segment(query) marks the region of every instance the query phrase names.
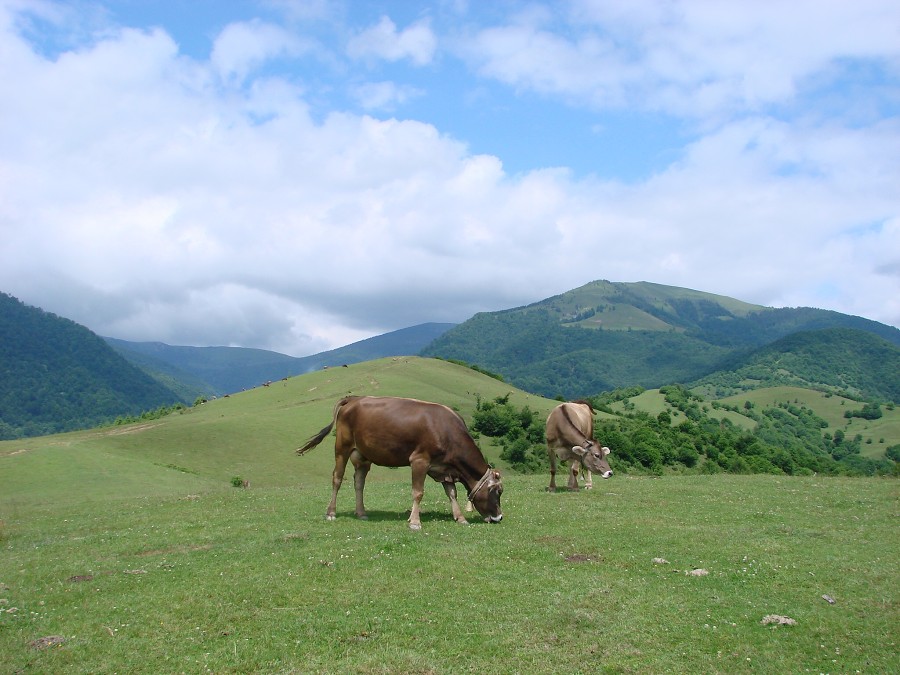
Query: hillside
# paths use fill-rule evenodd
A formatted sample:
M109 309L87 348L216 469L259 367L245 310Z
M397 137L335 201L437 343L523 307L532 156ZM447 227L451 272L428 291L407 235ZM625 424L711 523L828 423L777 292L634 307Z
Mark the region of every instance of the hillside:
M518 406L527 405L545 415L557 403L529 395L471 369L434 359L396 357L318 371L211 401L155 420L107 428L0 443L0 453L6 482L16 487L5 495L11 498L19 491L28 491L42 500L53 502L98 498L135 497L170 490L172 494L188 493L217 485L228 485L234 475L250 480L254 488L323 484L329 481L334 462L333 443L326 443L299 459L293 451L331 420L334 403L346 394L399 395L441 402L456 408L470 421L480 396L490 399L512 393L510 400ZM372 470L369 481L394 480L393 470ZM492 454L489 442L482 445Z
M434 359L393 357L309 373L170 414L161 419L66 434L0 442L7 501L26 497L38 503L62 504L90 499L117 499L156 495L194 494L230 484L233 477L249 480L254 489L323 486L329 483L334 458L330 441L299 459L293 451L330 421L335 401L346 394L407 396L444 403L458 410L475 433L484 414L501 414L522 422L525 407L537 431L526 450L531 470L546 471L546 452L542 435L543 419L558 402L527 393L466 367ZM884 426L843 419L834 410L811 403L835 425L824 428L807 423L808 438L794 448L796 429L767 425L766 434L783 434L777 446L754 435L752 419L747 427L720 421L743 416L703 403L694 407L676 391L665 400L659 396L653 416L626 409L597 414L599 437L614 450L611 457L616 474L672 471L702 473L768 471L811 472L798 462L812 463L820 475L848 471L866 473L891 470L884 459L887 448L900 443L899 411L885 411ZM491 462L515 476L517 435L513 442L481 435L477 441ZM753 398L757 413L779 413L785 400L795 401L801 393L780 393L768 402ZM872 459L871 463L838 463L830 453L838 449ZM371 472L369 482L397 480L398 471L378 467ZM824 432L845 431L847 443L826 445ZM865 434L861 446L852 439L850 429ZM830 406L839 401L816 395ZM742 399L732 402L743 409ZM665 423L658 416L667 411Z
M508 381L524 389L552 397L576 398L635 384L648 389L675 382L693 382L721 370L741 367L744 359L755 350L794 333L830 328L847 328L874 335L891 345L900 345L900 330L874 321L813 308L771 309L716 295L655 284L598 281L531 305L492 313L480 313L437 338L421 354L465 361L502 374ZM869 386L889 374L876 370L853 384L862 396L877 398L894 385ZM823 378L832 383L836 377L809 373L808 385L817 385ZM869 362L852 367L860 371L869 368ZM819 370L829 370L831 363L819 363Z
M178 402L178 396L119 355L97 335L74 322L26 305L10 295L0 293L0 440L47 434L94 426L124 415L134 415Z
M813 331L802 331L780 339L731 364L732 368L709 375L691 384L692 388L719 398L762 387L785 386L796 386L886 401L900 401L900 348L875 335L859 330L843 328L832 328Z
M392 356L415 354L456 324L426 323L376 336L332 350L305 357L294 357L266 350L236 347L207 347L173 346L157 342L132 342L111 338L105 338L116 350L139 367L160 378L168 377L182 383L194 396L211 393L220 395L250 389L263 383L310 372L328 366L337 366Z

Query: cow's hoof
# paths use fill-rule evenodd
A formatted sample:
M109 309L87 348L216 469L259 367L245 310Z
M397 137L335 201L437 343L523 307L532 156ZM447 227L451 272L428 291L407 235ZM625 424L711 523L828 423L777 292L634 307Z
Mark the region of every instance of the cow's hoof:
M368 518L367 514L357 514L357 518L360 520L368 520Z
M556 488L554 487L547 487L546 490L547 492L554 493L556 492Z
M409 523L409 528L414 531L418 531L421 530L421 524L419 523Z
M467 525L470 523L464 518L459 518L461 519L457 519L456 522L461 525Z
M336 515L334 514L326 514L325 519L328 521L335 521L336 519Z
M591 485L585 485L584 488L585 490L589 490L592 489L593 486Z

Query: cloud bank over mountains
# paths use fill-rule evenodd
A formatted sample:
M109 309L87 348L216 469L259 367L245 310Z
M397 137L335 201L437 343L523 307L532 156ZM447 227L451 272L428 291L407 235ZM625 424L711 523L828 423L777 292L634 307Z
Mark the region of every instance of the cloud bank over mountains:
M900 13L893 3L537 3L260 3L214 16L131 16L128 3L0 2L0 290L113 337L183 344L232 344L306 355L416 323L464 320L473 314L526 304L598 279L657 282L724 294L757 304L823 307L900 326Z

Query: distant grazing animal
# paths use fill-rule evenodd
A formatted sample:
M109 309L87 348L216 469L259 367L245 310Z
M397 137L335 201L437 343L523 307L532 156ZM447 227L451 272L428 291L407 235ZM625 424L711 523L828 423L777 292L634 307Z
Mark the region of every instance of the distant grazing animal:
M334 409L332 422L297 450L298 456L315 447L336 427L335 466L332 477L333 491L326 513L328 521L336 518L336 498L342 482L348 459L355 467L356 516L362 519L367 517L363 502L365 480L372 464L391 467L410 466L412 471L412 491L413 503L409 521L410 529L421 529L420 508L426 474L441 483L450 501L453 518L460 523L467 523L457 502L456 483L461 481L467 489L469 502L474 505L486 522L498 523L503 519L499 500L503 490L500 473L490 467L469 433L461 416L444 405L406 398L349 396L338 401Z
M555 479L557 459L569 462L569 473L568 486L569 490L578 490L578 477L582 464L586 470L586 489L592 488L591 472L600 474L604 479L609 478L613 473L606 458L610 451L608 447L597 448L597 444L593 437L593 409L587 401L574 401L560 404L549 414L546 425L546 438L550 463L550 483L547 490L556 491Z

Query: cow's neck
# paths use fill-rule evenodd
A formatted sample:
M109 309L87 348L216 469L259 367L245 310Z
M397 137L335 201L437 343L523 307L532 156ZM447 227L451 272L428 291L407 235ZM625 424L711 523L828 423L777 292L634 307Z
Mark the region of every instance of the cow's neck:
M488 464L482 457L478 461L462 462L457 467L460 475L460 479L465 485L468 491L472 490L490 468Z

